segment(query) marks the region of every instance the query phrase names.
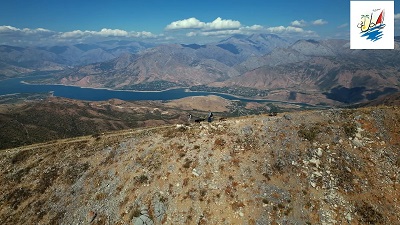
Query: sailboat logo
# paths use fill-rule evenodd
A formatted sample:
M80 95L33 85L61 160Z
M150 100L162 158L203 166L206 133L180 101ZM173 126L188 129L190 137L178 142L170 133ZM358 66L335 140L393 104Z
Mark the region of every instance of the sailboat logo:
M394 1L350 1L350 49L394 49L395 45L394 38L395 35L394 30Z
M385 10L383 9L375 9L369 14L367 14L361 15L361 22L357 24L357 27L361 29L360 33L361 37L365 37L366 39L374 42L382 38L383 34L382 29L386 26L384 23Z

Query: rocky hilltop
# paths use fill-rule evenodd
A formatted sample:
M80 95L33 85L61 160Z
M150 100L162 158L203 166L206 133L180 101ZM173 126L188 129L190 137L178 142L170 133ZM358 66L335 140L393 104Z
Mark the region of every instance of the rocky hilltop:
M2 184L0 194L0 224L7 224L400 224L400 218L400 145L400 107L371 107L358 109L337 109L279 114L275 116L261 115L222 120L215 118L215 122L183 124L123 131L63 140L0 151L0 180Z

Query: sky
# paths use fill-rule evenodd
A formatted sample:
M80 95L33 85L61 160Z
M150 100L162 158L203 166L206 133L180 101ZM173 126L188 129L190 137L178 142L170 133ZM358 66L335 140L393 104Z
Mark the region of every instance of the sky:
M194 0L190 1L174 0L71 0L64 1L58 0L0 0L0 44L19 45L46 45L72 43L82 43L113 39L136 40L147 42L192 43L206 43L222 39L235 34L270 33L276 34L284 38L305 39L349 38L349 22L350 0L282 0L278 1L258 0ZM395 1L395 20L400 25L400 0ZM400 30L395 21L396 35L400 35Z

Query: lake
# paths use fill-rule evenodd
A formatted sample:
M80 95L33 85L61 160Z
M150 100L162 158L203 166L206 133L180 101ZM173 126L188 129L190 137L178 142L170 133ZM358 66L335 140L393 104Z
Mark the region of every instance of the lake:
M37 77L26 77L22 78L14 78L0 81L0 95L5 95L19 93L47 93L52 92L54 96L79 100L96 101L102 101L112 99L118 99L131 101L136 100L173 100L191 96L199 96L216 95L231 100L238 100L248 102L255 102L288 103L288 102L275 101L271 100L256 100L241 98L221 93L199 92L191 92L184 88L165 90L167 91L152 92L130 91L121 91L105 89L84 88L73 86L55 85L33 84L26 84L22 81L27 81L28 82L39 78ZM300 103L290 103L292 104L309 107L316 107L311 105Z

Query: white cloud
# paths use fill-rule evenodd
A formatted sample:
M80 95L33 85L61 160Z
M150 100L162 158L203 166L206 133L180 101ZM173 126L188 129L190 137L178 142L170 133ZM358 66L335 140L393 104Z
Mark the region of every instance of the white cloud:
M166 30L190 29L212 30L222 30L237 29L241 27L241 23L239 21L231 20L226 20L219 17L214 20L214 21L206 23L199 20L193 17L188 19L180 20L173 22L166 26Z
M299 27L303 27L307 25L306 21L302 20L296 20L291 22L291 26Z
M240 27L239 29L211 30L201 30L193 31L186 33L187 38L188 37L203 36L227 36L237 34L251 34L257 32L265 32L265 28L263 26L259 25L254 25L252 26L248 26Z
M124 30L103 28L99 31L84 31L78 30L62 33L60 35L61 38L77 38L94 37L98 36L105 37L128 37L147 38L153 38L158 36L150 32L145 31L137 32L129 32Z
M15 31L19 31L20 29L10 26L0 26L0 32L4 32Z
M89 31L73 30L75 31L65 32L60 34L60 37L63 38L80 38L84 36L86 35L84 34L90 34L90 32Z
M18 32L24 34L30 34L47 33L51 33L53 32L47 29L42 28L32 29L26 28L20 29L15 27L9 26L0 26L0 32Z
M400 13L396 13L398 14L394 14L394 19L396 20L400 20Z
M197 36L201 33L197 32L190 32L185 35L188 37L192 37Z
M260 25L251 25L253 26L248 26L240 28L240 30L256 31L260 31L264 29L264 27Z
M305 20L298 20L292 21L290 26L281 26L271 27L267 28L260 25L243 26L239 21L233 20L229 20L223 19L219 17L211 22L203 22L193 17L188 19L176 21L171 23L165 27L165 31L174 30L178 31L181 30L189 30L185 36L190 38L195 37L220 37L227 36L235 34L242 34L247 35L257 33L272 33L284 36L294 37L292 36L301 37L319 37L314 31L308 30L304 30L303 26L304 27L309 24L313 24L312 22L307 23ZM328 22L321 19L314 21L314 24L324 24ZM180 33L175 31L173 35L179 37Z
M226 30L233 29L237 29L241 27L241 23L239 21L229 20L224 20L219 17L213 21L213 22L205 24L205 29L208 30L221 30L228 29Z
M10 26L0 26L0 44L10 44L15 43L15 40L20 40L19 43L24 44L34 44L45 45L58 43L63 42L80 42L86 40L98 40L110 38L135 38L144 39L161 37L163 35L156 35L150 32L144 31L137 32L135 31L127 31L119 29L114 29L104 28L99 31L82 30L78 30L63 32L57 32L42 28L33 29L27 28L22 29Z
M156 35L150 32L144 31L140 31L142 32L132 32L131 31L130 36L140 38L153 38L160 37L164 36L162 34L160 35Z
M302 28L290 26L286 27L282 26L277 26L279 27L271 27L267 28L267 32L268 31L272 33L281 33L285 32L296 33L301 33L305 31Z
M215 36L227 36L237 34L243 34L247 35L252 34L257 32L261 32L272 33L284 36L294 36L315 37L319 36L313 31L309 30L304 30L303 28L292 26L286 26L288 27L282 26L270 27L266 28L260 25L255 25L251 26L244 26L237 29L217 30L197 30L186 33L186 37L191 37L208 36L206 37Z
M116 37L120 36L122 37L126 36L125 37L129 36L129 33L127 31L118 29L111 29L103 28L100 32L96 32L95 34L108 37L110 36L114 36Z
M202 36L227 36L237 34L243 34L243 32L239 30L216 30L214 31L206 31L190 32L186 34L187 37Z
M286 37L296 37L300 38L311 37L319 37L314 31L310 30L304 30L303 28L291 26L286 26L288 27L282 26L277 26L275 27L270 27L266 28L266 30L267 32L275 34Z
M181 20L176 21L171 23L172 24L167 25L166 30L187 29L191 29L204 28L205 24L205 23L200 21L197 19L193 17L192 18Z
M318 19L314 21L311 23L314 25L323 25L328 23L328 22L322 19Z

